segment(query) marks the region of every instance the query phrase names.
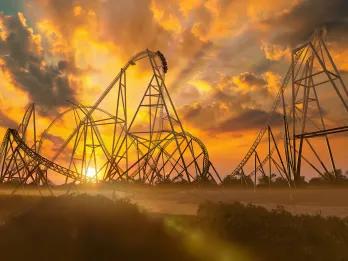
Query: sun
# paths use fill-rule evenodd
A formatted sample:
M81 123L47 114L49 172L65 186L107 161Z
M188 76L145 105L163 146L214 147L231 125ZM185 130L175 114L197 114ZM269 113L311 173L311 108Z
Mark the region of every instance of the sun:
M88 167L86 171L86 176L89 178L95 178L97 173L95 168L91 167Z

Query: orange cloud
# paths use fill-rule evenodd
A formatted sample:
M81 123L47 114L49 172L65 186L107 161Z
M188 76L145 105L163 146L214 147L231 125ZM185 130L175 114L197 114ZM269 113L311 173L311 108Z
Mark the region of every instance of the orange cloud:
M173 32L178 34L182 32L182 28L181 23L178 17L170 13L166 13L161 7L157 5L156 1L152 1L151 4L151 10L153 14L155 21L162 27L166 30L169 31Z
M290 61L291 53L290 49L286 47L281 46L276 44L272 44L264 42L262 42L261 46L261 50L264 52L265 56L268 60L274 61L278 61L284 58L284 57L287 58L288 61Z

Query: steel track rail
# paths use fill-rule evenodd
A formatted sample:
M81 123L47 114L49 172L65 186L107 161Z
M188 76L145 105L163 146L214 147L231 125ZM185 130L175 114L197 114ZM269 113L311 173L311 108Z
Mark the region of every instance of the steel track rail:
M26 144L19 135L18 131L14 129L9 129L9 133L17 144L20 149L28 156L36 162L43 166L56 172L69 178L76 180L82 180L79 178L79 174L58 164L53 162L42 156L27 146Z

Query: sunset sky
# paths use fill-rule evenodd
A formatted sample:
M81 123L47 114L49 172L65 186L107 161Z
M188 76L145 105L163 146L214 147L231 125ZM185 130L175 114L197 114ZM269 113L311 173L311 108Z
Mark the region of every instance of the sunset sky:
M1 0L0 5L0 115L1 137L6 128L16 126L24 113L24 107L30 102L35 102L39 110L40 125L47 126L56 113L68 106L68 101L92 104L131 56L144 49L159 50L167 57L169 69L166 78L168 88L185 129L197 136L206 144L212 161L221 173L225 174L232 170L250 146L259 128L263 126L275 95L290 63L290 50L310 37L316 28L325 28L327 32L327 44L344 80L348 83L348 0L252 0L244 1L222 0L187 0L183 1L161 0L30 0ZM338 161L341 168L348 169L343 148L338 148ZM135 73L140 79L146 75L145 68L139 67ZM138 92L135 85L133 92Z

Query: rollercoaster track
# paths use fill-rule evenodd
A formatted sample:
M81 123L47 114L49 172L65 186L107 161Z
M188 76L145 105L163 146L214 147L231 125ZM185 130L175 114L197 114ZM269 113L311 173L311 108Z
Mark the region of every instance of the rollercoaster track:
M259 164L256 168L256 172L260 171L261 169L266 163L269 159L270 158L272 157L274 152L276 151L276 147L274 146L273 146L269 154L267 154L267 156L262 159L261 164ZM281 140L284 141L283 136L282 138L282 133L281 133L275 137L276 142L277 141ZM255 173L255 169L253 169L253 170L249 172L246 176L250 176L254 174Z
M300 55L296 57L297 58L293 61L294 65L290 66L285 76L277 94L274 101L272 106L271 109L268 114L268 118L266 121L266 123L262 129L260 129L253 143L249 149L244 157L237 166L231 173L230 175L233 176L237 175L242 169L248 161L262 140L267 130L268 126L270 126L272 122L275 113L282 101L282 99L285 89L287 86L290 80L292 73L292 68L297 64L299 60L301 55ZM267 160L268 159L264 159L263 162Z
M207 149L202 141L188 132L182 133L174 132L173 135L178 136L187 137L191 140L197 143L200 147L202 152L203 160L202 176L208 175L210 166L208 150ZM75 108L69 108L56 117L51 123L45 130L42 134L39 144L39 153L41 148L42 144L44 138L46 138L48 132L52 127L56 121L60 119L60 117L73 110ZM171 137L171 138L163 140L155 145L151 150L141 156L143 158L152 153L154 149L158 148L164 151L169 144L175 140L175 137ZM54 167L50 166L52 161L46 159L48 163L43 165L53 170L59 169L64 171L60 172L59 173L65 176L69 177L72 175L66 175L67 172L65 170L66 168L55 163ZM110 116L113 116L106 111L96 107L96 110L103 112ZM19 135L17 139L22 144L24 143L22 139L21 142ZM29 157L33 157L33 152L28 153ZM131 135L129 135L132 140L138 140ZM90 106L83 106L87 109L93 108ZM27 149L24 151L32 151L29 147L28 150ZM81 109L81 105L77 107ZM134 163L138 165L138 162Z
M273 147L270 154L269 154L262 160L261 164L259 164L256 168L256 172L260 171L265 165L269 159L270 159L272 155L275 150L275 148ZM255 171L255 169L254 169L247 174L246 175L246 176L250 176L254 175Z
M56 122L60 120L64 115L74 110L76 106L77 107L83 107L87 109L91 109L93 107L91 106L87 106L79 105L81 106L74 105L75 107L68 108L68 109L62 112L55 118L51 122L48 126L42 133L38 142L38 150L39 154L44 140L45 139L46 139L49 132ZM104 110L100 108L96 108L96 110L102 112L111 117L113 117L113 115L105 110Z
M0 148L0 162L1 164L4 155L3 155L5 151L4 152L6 145L6 144L10 134L9 130L8 128L3 138Z
M205 176L208 174L210 165L209 156L208 151L206 147L202 141L188 132L186 132L183 134L190 138L194 141L201 147L203 155L203 164L202 175Z
M294 88L294 78L297 82L304 79L298 78L299 73L303 70L305 59L309 59L308 50L312 50L316 58L324 71L311 74L308 78L322 73L326 73L330 81L347 110L348 107L345 103L331 77L330 73L339 79L346 94L348 95L348 93L335 65L331 57L323 40L323 36L322 31L316 30L309 41L300 45L292 50L292 62L279 90L271 110L270 111L265 125L258 133L253 143L244 157L239 163L235 169L231 172L231 176L237 175L242 171L244 166L246 165L250 158L256 151L267 130L267 127L271 125L272 120L274 113L282 102L283 108L284 125L287 118L286 105L284 99L284 92L291 78L292 84L292 88ZM325 64L323 51L321 45L322 45L328 56L329 61L332 65L336 73L328 72ZM249 175L254 173L260 170L268 159L272 156L268 155L253 171L251 171ZM293 91L292 97L297 97L297 91ZM296 117L293 115L289 118L296 122ZM332 165L334 165L331 153L331 149L329 147ZM320 133L314 133L313 136L315 137L320 135ZM292 110L293 114L295 114L296 106ZM295 168L299 168L300 164L300 158L299 162ZM306 118L306 120L311 122L311 118ZM325 134L326 134L327 130L321 132ZM293 140L294 140L299 137L294 137ZM319 47L319 51L315 50ZM292 104L295 104L294 99ZM317 54L320 53L322 57ZM301 151L298 153L301 155ZM299 171L295 172L299 174ZM313 85L318 86L319 84ZM305 87L307 86L301 84ZM318 99L317 102L319 104ZM323 126L324 130L325 126ZM312 62L313 64L313 57Z
M159 51L155 52L154 52L147 49L146 50L138 53L132 57L120 71L107 87L102 94L97 100L89 111L84 119L80 121L80 126L77 126L70 135L65 142L57 152L53 158L53 162L60 154L64 149L76 133L79 127L81 127L84 122L96 109L112 89L115 84L119 81L123 73L127 70L129 66L134 65L138 61L147 58L158 56L161 60L162 64L163 73L166 73L168 69L166 60L165 59L163 55Z
M17 130L21 132L21 136L22 136L24 140L26 136L26 131L31 117L33 112L34 112L34 104L32 103L27 106L24 116L21 123L20 123Z
M53 162L42 156L41 155L30 148L29 148L23 140L19 135L18 131L14 129L8 129L9 136L12 136L16 143L17 143L19 148L28 156L34 160L41 165L58 173L74 180L79 180L79 174L73 171Z
M202 176L206 176L208 174L209 170L210 163L209 162L209 155L207 149L202 141L188 132L185 131L184 133L180 133L176 132L172 133L176 136L182 136L183 138L187 137L194 141L199 145L202 150L203 156L203 163ZM164 148L169 145L169 143L175 139L175 137L171 138L173 139L168 140L164 146L161 148Z
M179 132L170 133L162 140L153 146L147 153L143 154L140 160L141 160L149 155L151 155L156 148L162 150L160 151L165 151L165 147L169 146L170 142L175 141L176 137L174 136L181 136L184 138L185 136L189 138L198 144L202 150L203 158L203 166L201 175L203 176L207 176L209 174L209 170L210 164L208 151L203 142L199 139L188 132L185 131L184 133L177 133ZM135 141L138 141L138 139L132 135L128 136ZM131 168L137 164L139 163L135 162L126 172L128 172ZM169 137L172 133L174 137ZM156 168L157 167L151 166L152 168Z
M135 55L122 67L120 71L98 98L92 106L85 106L78 104L58 115L42 133L37 144L35 121L35 105L31 104L27 107L22 121L17 130L8 128L0 148L0 163L11 166L19 173L18 164L24 164L29 160L27 172L23 171L24 175L30 175L36 171L47 173L48 169L76 181L86 181L87 174L81 174L90 167L97 169L95 148L100 146L107 159L99 170L105 167L103 181L116 181L126 175L126 179L154 184L159 181L174 181L179 177L183 182L199 181L206 178L215 180L216 176L222 181L209 159L208 151L203 142L184 130L164 81L165 75L168 69L167 61L162 53L145 50ZM264 125L258 132L251 146L243 158L230 175L255 176L254 186L256 187L257 172L261 171L265 175L265 165L269 160L269 175L271 184L273 164L280 175L284 173L290 185L292 174L295 182L299 181L301 166L301 158L320 174L319 170L304 158L302 154L302 139L297 152L295 138L321 136L336 132L336 129L326 129L321 112L318 98L316 98L323 127L316 127L320 130L316 132L304 132L304 122L301 134L296 136L296 104L304 103L303 118L308 121L312 121L307 116L308 101L312 99L308 91L304 93L304 97L298 94L299 86L314 87L330 81L342 101L343 97L333 81L339 78L344 90L348 93L329 53L327 54L336 71L332 72L325 67L325 55L317 56L322 47L316 45L317 37L293 50L291 64L280 86L269 111ZM129 67L142 59L146 59L150 63L153 75L137 109L129 125L127 118L127 91L126 72ZM48 159L40 154L43 140L49 139L49 132L54 124L67 113L74 110L75 122L67 138L58 142L54 155ZM97 125L106 120L113 120L104 124L114 124L114 128L111 153L105 145ZM98 107L104 105L103 101L112 90L118 87L118 92L116 101L116 114L113 115ZM59 164L58 158L77 133L76 139L69 167ZM274 123L275 115L279 113L281 104L283 111L284 128L280 132L279 137L274 137L271 128ZM26 131L31 119L33 119L34 137L34 146L27 144ZM140 117L145 109L149 118L139 130L133 126L133 122ZM260 158L259 154L263 147L263 143L266 139L268 129L268 153L266 157ZM326 73L329 80L314 84L313 77L321 73ZM313 58L315 54L323 70L313 69ZM83 143L82 157L74 157L75 149ZM255 157L254 169L246 175L245 171L249 168L253 154ZM71 162L75 162L82 162L81 172L74 164L75 169L70 169ZM284 151L280 152L277 144L284 137ZM86 153L86 148L92 148L90 155L94 155L94 164L89 165L93 158ZM334 172L336 170L329 143L327 141ZM327 173L327 169L309 143L310 147ZM99 114L92 114L98 111L102 112L108 116L98 120ZM84 141L80 142L80 131L80 127L84 128ZM302 82L308 74L312 80L311 84ZM288 103L288 110L285 97L292 94L292 102ZM75 116L76 109L82 110L83 115ZM292 132L288 128L289 121L293 121ZM122 125L121 133L116 129L117 123ZM292 86L291 92L285 92L288 85ZM285 152L286 159L286 168L282 156ZM21 179L23 174L20 173L15 178ZM100 143L94 144L94 137ZM25 153L24 159L20 153ZM280 166L276 160L282 162ZM92 142L87 138L91 136ZM346 127L341 130L346 132ZM343 102L347 110L348 106ZM148 123L149 129L145 128ZM134 153L129 157L130 152ZM5 172L10 168L6 167ZM166 134L164 138L161 134Z
M35 109L34 104L29 105L18 130L8 129L6 137L1 147L3 152L5 144L11 146L11 150L7 152L12 158L8 161L8 165L17 165L16 156L20 157L24 165L28 159L35 168L27 171L31 173L37 171L45 173L49 170L75 181L86 181L85 176L78 170L59 164L58 158L82 126L91 126L97 139L107 158L107 162L110 166L104 181L113 179L116 174L120 179L125 173L128 179L128 172L133 171L132 167L138 168L139 178L141 178L139 170L140 165L149 166L152 171L148 173L142 173L152 182L162 178L168 178L174 181L177 177L181 176L183 180L195 182L205 178L216 183L216 175L221 180L217 172L210 172L211 163L209 159L208 151L203 142L184 130L164 83L164 75L169 69L163 53L146 50L137 54L131 58L107 87L92 106L84 106L80 104L75 104L70 108L60 113L41 134L37 144L35 130ZM125 76L128 67L143 59L148 59L153 72L153 77L148 86L149 93L146 91L139 106L150 106L154 104L158 107L148 113L156 118L160 106L164 106L165 112L170 125L169 130L164 130L161 124L161 133L167 133L165 138L159 136L155 141L150 137L151 146L144 144L150 149L145 151L139 150L138 144L140 140L129 131L138 112L137 110L128 128L127 125L127 118L118 115L118 106L126 106L126 101L121 100L119 104L119 97L127 94L119 91L117 100L115 116L100 108L104 99L116 86L121 91L121 87L126 88ZM128 168L128 154L118 157L127 166L125 171L119 169L118 165L110 155L104 144L98 129L92 116L95 111L103 112L107 119L113 120L115 124L122 124L127 127L127 131L123 134L135 142L137 147L138 159L132 162L132 166ZM41 154L44 140L48 138L51 129L64 115L76 109L82 113L75 122L67 138L58 143L58 148L52 157L47 158ZM31 118L34 124L34 148L26 143L25 132ZM143 101L147 96L152 97L157 97L157 103L151 103L151 98L149 103ZM150 131L154 131L155 121L151 122L150 117ZM157 165L160 155L163 162ZM174 116L170 114L169 109L173 109ZM164 117L161 113L159 120L163 121ZM130 148L126 143L126 152ZM168 98L169 105L164 101ZM21 153L25 154L25 158L22 158ZM89 134L86 128L85 135ZM122 144L117 148L122 149ZM162 93L162 85L165 93ZM85 159L83 154L82 161Z
M264 126L258 133L252 145L242 160L232 172L233 173L229 174L233 176L239 173L244 166L248 161L258 146L267 130L268 127L271 123L273 119L273 116L278 107L281 103L281 99L284 91L290 79L291 73L291 69L290 67L278 92L274 102L271 110L268 115L268 118L265 125Z
M175 137L181 137L185 138L185 135L190 141L190 143L195 142L201 149L201 153L198 155L202 155L203 166L201 172L201 176L207 176L209 173L209 169L210 165L208 152L205 146L202 141L195 137L191 134L187 132L184 133L174 132L172 133L168 133L168 135L173 135L172 137L166 138L159 142L155 143L151 150L145 153L141 153L142 157L141 159L145 158L149 156L153 153L156 148L165 153L165 150L168 145L175 140ZM91 117L88 113L87 109L91 109L93 107L89 106L75 105L76 106L68 109L58 115L44 131L41 136L39 144L39 153L42 146L43 141L54 124L56 122L63 116L76 108L82 110L84 114L87 118ZM108 116L112 117L112 115L106 111L97 107L96 110L106 113ZM132 136L129 132L128 135L132 140L137 141L137 138ZM151 166L154 170L157 166ZM139 164L137 161L133 164ZM144 161L143 164L147 164Z

